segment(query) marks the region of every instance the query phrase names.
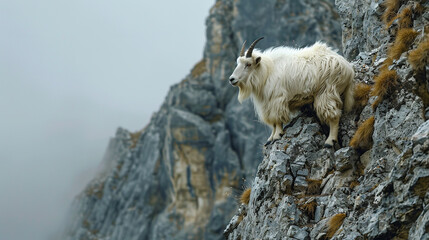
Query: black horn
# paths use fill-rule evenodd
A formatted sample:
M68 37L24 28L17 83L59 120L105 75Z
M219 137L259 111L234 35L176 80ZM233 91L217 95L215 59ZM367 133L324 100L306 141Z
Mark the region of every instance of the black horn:
M241 49L240 53L240 57L243 57L244 56L245 48L246 41L244 41L244 42Z
M261 37L257 39L250 45L250 46L246 54L246 58L248 58L252 57L252 53L254 48L257 43L258 42L264 38L265 37Z

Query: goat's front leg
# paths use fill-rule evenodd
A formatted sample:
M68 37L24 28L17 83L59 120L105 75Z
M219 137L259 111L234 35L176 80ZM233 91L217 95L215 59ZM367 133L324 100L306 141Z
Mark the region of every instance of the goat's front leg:
M263 145L266 146L272 143L273 142L273 138L275 134L276 130L276 125L274 124L272 128L272 132L270 136L267 140L267 142Z
M272 141L274 142L278 140L282 137L284 133L282 125L282 123L277 123L275 126L275 132L273 136L273 140Z
M283 136L284 132L282 127L282 123L278 123L273 125L272 132L266 143L263 145L266 146L273 143L278 140Z
M267 140L267 142L263 145L266 146L272 143L274 135L275 135L276 127L277 126L273 125L272 130L272 132L270 136Z
M335 142L338 142L337 137L338 137L339 121L339 117L329 120L329 122L330 132L328 137L326 141L325 142L325 147L329 148L333 147Z

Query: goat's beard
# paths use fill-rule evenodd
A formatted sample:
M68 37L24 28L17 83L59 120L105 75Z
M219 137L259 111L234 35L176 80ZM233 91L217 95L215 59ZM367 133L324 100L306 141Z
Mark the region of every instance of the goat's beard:
M242 84L237 84L238 88L239 88L238 101L241 103L250 96L251 92L251 90L249 88Z

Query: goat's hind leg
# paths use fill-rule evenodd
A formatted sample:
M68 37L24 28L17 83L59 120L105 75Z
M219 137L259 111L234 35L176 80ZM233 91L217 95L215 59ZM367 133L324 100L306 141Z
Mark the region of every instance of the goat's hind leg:
M329 135L326 141L324 146L328 148L329 148L333 147L336 142L338 142L337 138L338 138L339 121L340 117L337 117L328 121L330 130Z
M327 90L315 97L314 104L315 109L318 116L321 121L329 124L330 131L327 139L325 142L325 147L334 147L334 143L337 142L339 123L341 112L342 103L341 98L337 91L336 92L335 86L327 86Z

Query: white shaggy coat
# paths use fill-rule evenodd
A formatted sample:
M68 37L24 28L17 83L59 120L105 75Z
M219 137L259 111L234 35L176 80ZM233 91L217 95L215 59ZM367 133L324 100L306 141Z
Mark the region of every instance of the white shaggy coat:
M273 127L273 132L268 140L269 142L279 139L283 133L282 124L290 121L291 113L302 105L313 102L316 113L321 121L330 125L330 134L325 143L330 147L337 139L339 119L343 105L342 94L344 98L344 107L347 112L352 109L354 101L353 95L354 87L354 72L350 63L330 48L324 43L317 42L312 46L300 49L285 47L280 47L268 49L262 52L255 49L250 59L244 56L237 58L237 66L230 78L231 84L239 87L238 100L241 102L251 96L257 113L261 121Z

